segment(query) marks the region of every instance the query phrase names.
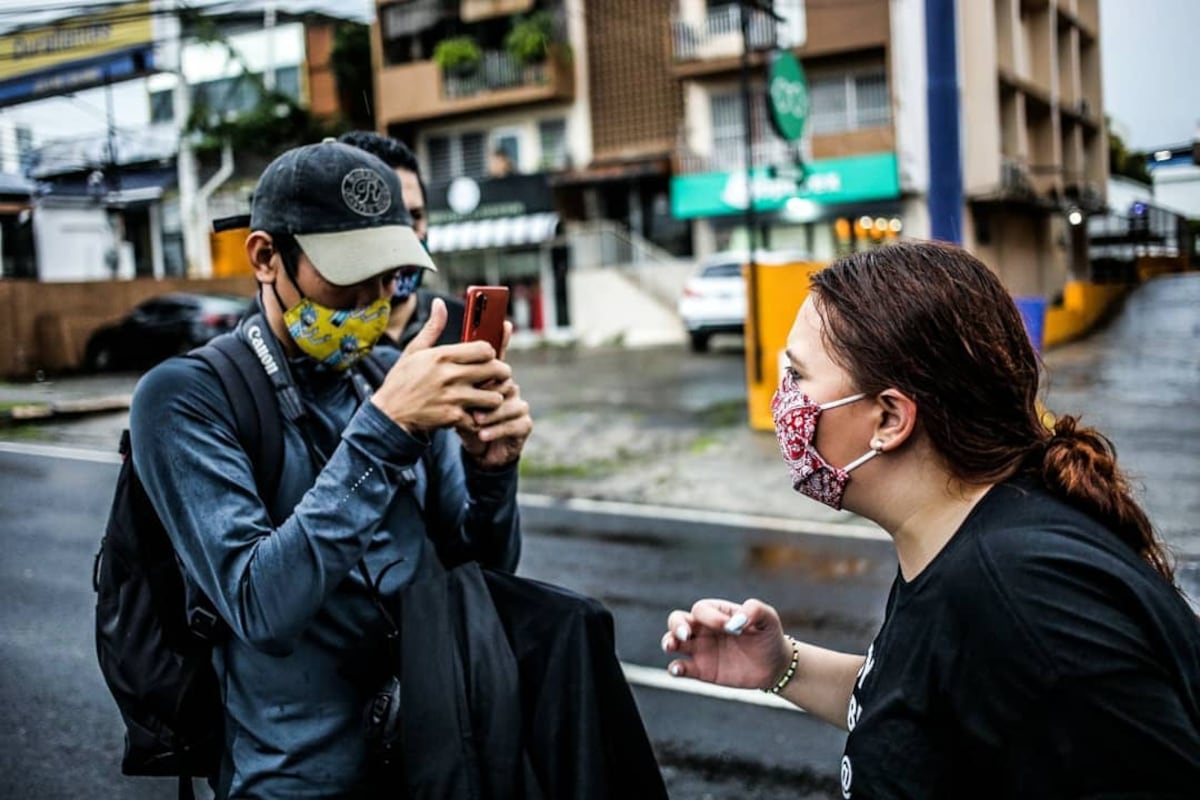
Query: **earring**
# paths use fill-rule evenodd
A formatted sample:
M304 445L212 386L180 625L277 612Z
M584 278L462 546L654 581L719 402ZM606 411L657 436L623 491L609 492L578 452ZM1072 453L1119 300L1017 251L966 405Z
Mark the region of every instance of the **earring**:
M871 449L878 453L882 453L884 448L884 443L882 439L874 439L871 443Z

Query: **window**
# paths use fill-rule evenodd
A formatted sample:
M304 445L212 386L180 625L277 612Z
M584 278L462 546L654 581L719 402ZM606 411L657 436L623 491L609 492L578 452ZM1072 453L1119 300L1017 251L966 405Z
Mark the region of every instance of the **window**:
M448 181L453 177L454 171L453 159L451 153L451 138L444 136L435 136L427 139L427 148L428 158L427 173L431 182L436 183Z
M741 97L739 93L712 96L711 101L713 147L712 152L713 166L718 169L733 169L740 168L744 160L743 106Z
M238 75L193 85L193 105L208 107L210 112L224 115L245 113L256 108L262 96L260 88L261 75L256 78L246 75ZM275 91L296 101L301 100L300 72L298 66L276 68L275 73ZM157 101L166 104L161 113L167 113L170 108L170 90L151 94L151 105L152 121L167 121L173 117L168 116L160 120L154 118L156 95L166 95L165 99Z
M879 73L859 75L854 78L854 91L857 128L885 126L890 120L890 102L885 74Z
M479 132L468 132L468 133L431 136L426 139L429 182L434 183L448 182L456 177L465 176L476 178L485 177L486 171L485 133Z
M174 117L173 100L174 89L167 90L154 92L150 93L150 111L151 123L165 123L173 121Z
M33 136L30 127L26 125L16 125L15 129L16 145L21 174L27 174L33 164L37 154L33 144Z
M485 151L485 134L481 132L474 132L461 134L461 174L474 178L481 178L487 175L487 155Z
M538 127L541 156L540 163L540 168L544 170L558 170L563 169L567 166L568 156L566 145L566 121L561 119L540 121Z
M712 125L713 135L712 168L716 170L741 170L745 161L745 148L743 118L743 98L739 91L711 96ZM751 97L753 157L755 165L785 163L793 160L788 144L776 134L769 121L765 100L761 91L755 91Z
M834 133L886 125L890 119L890 101L885 72L879 71L841 75L814 79L810 83L810 127L813 134Z
M278 68L275 72L275 90L278 92L295 100L299 100L301 96L300 75L300 71L298 66Z
M702 270L701 277L708 278L718 278L741 277L742 273L742 266L741 262L725 262L707 266Z

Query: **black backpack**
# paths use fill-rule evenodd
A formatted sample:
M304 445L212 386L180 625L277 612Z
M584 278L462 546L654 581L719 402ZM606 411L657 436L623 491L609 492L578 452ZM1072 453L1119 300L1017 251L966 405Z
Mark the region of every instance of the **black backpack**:
M125 722L126 731L122 770L125 775L180 776L179 797L192 797L191 776L210 777L217 773L223 750L223 705L212 663L212 648L230 633L209 600L185 578L169 538L138 477L127 430L122 433L119 449L122 459L106 529L93 566L93 587L97 594L96 643L100 669ZM283 455L283 437L275 388L251 347L235 333L225 334L188 354L207 363L217 375L233 409L238 438L253 463L259 496L272 497L277 487ZM362 361L364 375L373 386L382 382L385 371L372 356Z

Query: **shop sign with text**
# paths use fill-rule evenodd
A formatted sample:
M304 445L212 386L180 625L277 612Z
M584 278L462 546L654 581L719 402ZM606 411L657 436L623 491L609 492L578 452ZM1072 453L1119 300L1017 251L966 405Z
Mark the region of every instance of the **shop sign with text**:
M744 171L689 174L674 176L671 186L672 215L677 219L703 218L744 212L752 192L756 211L769 212L781 209L794 197L830 205L895 198L900 192L895 153L879 153L837 159L816 160L805 165L805 179L799 187L793 178L773 177L768 167L755 167L749 182Z
M77 90L147 73L152 70L154 39L151 4L148 0L109 7L99 13L68 17L49 25L15 30L0 37L0 106Z

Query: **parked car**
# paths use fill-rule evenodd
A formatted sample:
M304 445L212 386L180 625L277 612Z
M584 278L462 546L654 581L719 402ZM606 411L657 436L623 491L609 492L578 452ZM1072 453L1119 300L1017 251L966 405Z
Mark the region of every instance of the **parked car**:
M703 352L708 349L711 336L723 333L743 334L747 312L747 291L743 268L748 261L748 254L744 251L727 251L717 253L701 261L696 273L687 280L678 303L678 311L688 332L692 351ZM758 251L759 264L784 263L811 260L811 256L805 252L793 250Z
M117 323L97 329L89 338L85 352L85 367L94 371L147 368L171 356L193 349L219 334L233 329L248 309L253 299L246 297L184 293L170 293L144 301Z
M722 333L743 333L747 304L746 287L742 272L746 254L730 253L719 253L702 261L694 275L687 280L678 303L678 310L689 335L692 351L706 352L712 335Z

